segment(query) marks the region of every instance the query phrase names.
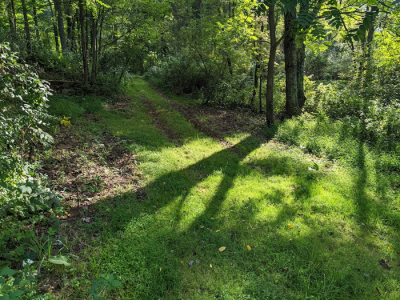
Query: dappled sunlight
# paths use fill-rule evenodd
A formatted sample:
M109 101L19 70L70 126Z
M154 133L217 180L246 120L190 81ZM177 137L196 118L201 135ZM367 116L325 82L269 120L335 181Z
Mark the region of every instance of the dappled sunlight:
M317 295L322 299L338 299L345 295L354 300L376 293L374 289L384 278L387 286L394 286L399 276L395 263L398 254L389 247L388 237L397 236L395 228L378 219L376 199L376 178L370 174L363 179L361 170L347 168L341 164L306 153L304 149L268 140L260 134L238 133L226 135L225 140L208 137L194 129L186 120L177 114L169 103L150 91L145 84L140 83L141 95L132 98L132 110L143 122L133 125L116 112L106 112L99 124L116 134L126 129L121 138L123 143L132 153L142 174L139 178L140 186L105 199L98 207L96 221L85 226L97 236L89 250L90 272L114 274L127 287L133 285L135 289L120 289L114 296L126 299L241 299L267 299L279 295L287 299L306 298L311 295ZM365 199L371 200L369 218L377 224L367 223L359 218L359 203ZM141 99L142 95L153 99L144 105ZM382 266L381 259L393 268L389 271ZM160 124L169 128L166 135Z

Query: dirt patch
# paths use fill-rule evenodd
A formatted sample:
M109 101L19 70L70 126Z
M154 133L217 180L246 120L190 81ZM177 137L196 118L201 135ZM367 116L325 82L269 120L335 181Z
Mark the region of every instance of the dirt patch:
M154 87L152 87L157 93L160 96L168 102L175 109L179 112L190 122L194 125L196 129L218 140L227 147L231 147L233 145L224 139L225 137L233 134L247 132L245 133L256 134L264 126L265 122L263 115L248 111L232 110L224 108L208 106L194 106L178 103L170 99Z
M62 127L56 138L57 142L48 156L44 161L40 173L47 175L48 180L51 184L51 188L59 193L65 200L65 206L69 214L60 217L61 220L68 222L74 222L77 217L81 219L90 215L92 210L91 206L96 203L105 198L110 198L126 192L135 192L139 187L139 182L142 176L136 165L137 165L136 157L127 151L122 145L122 141L114 137L103 131L101 138L97 137L93 138L87 137L83 137L72 128L66 128Z
M141 102L146 106L148 115L152 117L154 125L155 125L158 130L160 130L167 139L174 142L175 144L179 144L180 137L179 136L169 125L161 116L160 114L150 101L145 98L143 94L141 97Z
M129 109L131 105L131 99L128 97L124 95L120 96L122 97L119 97L118 101L116 101L109 105L109 109L111 109L119 111L125 111Z

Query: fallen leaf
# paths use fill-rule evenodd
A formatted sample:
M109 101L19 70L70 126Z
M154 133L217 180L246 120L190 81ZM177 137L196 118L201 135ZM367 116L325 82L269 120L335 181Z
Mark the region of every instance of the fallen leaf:
M249 251L251 250L251 247L248 245L246 246Z
M219 252L222 252L226 250L226 247L220 247L219 250Z

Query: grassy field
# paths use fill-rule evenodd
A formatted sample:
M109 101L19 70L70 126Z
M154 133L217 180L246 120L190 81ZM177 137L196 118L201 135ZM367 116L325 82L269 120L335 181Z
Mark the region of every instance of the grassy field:
M295 126L285 124L274 133L254 130L239 130L227 131L219 138L210 136L200 131L176 109L176 105L188 106L175 97L174 104L161 97L142 79L134 77L127 93L128 99L121 105L100 106L84 115L77 104L58 100L59 115L68 110L77 116L73 121L73 127L68 129L81 139L76 149L63 151L60 158L77 149L84 150L86 140L98 145L105 132L116 140L135 162L135 169L129 176L133 184L109 186L113 191L97 197L86 212L72 203L66 203L74 217L60 225L60 232L74 255L70 257L73 266L53 275L53 280L59 282L59 288L52 292L58 299L91 299L87 291L99 274L112 274L123 286L100 294L107 299L400 299L399 195L385 176L375 170L366 145L353 141L358 167L342 162L333 162L334 153L326 158L318 157L307 152L303 146L289 145L278 141L298 136ZM99 160L88 158L85 165L95 167ZM203 117L204 126L215 123ZM90 216L90 222L82 221L82 216ZM55 151L48 154L48 161L55 155ZM61 186L65 183L62 178L56 183ZM95 183L86 181L86 186Z

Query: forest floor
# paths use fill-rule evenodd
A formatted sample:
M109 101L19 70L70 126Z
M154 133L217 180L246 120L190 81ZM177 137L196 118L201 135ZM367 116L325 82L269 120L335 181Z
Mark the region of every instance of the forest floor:
M379 176L364 169L356 170L345 165L307 153L304 149L279 142L263 128L263 116L251 113L194 105L175 97L171 100L139 78L135 78L125 96L95 112L73 120L73 126L60 128L53 148L47 151L41 172L47 174L53 188L62 193L67 213L60 217L59 237L69 249L72 266L43 278L40 288L60 299L89 299L88 289L100 274L112 274L123 286L101 294L108 299L400 299L399 223L392 213L397 213L397 201L390 192L379 189Z

